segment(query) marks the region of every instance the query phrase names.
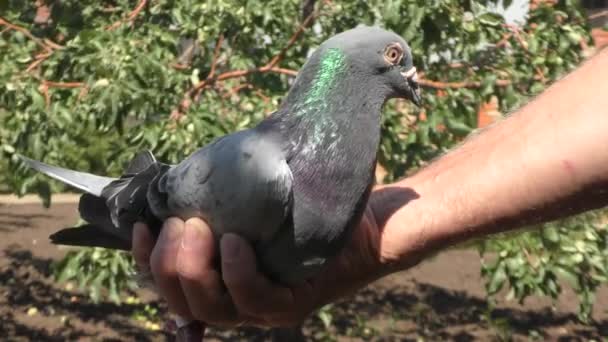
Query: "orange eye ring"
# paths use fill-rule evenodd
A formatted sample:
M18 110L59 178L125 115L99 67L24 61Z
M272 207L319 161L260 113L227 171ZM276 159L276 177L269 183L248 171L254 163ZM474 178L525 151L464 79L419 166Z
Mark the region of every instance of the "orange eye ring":
M386 47L385 51L384 52L384 57L387 62L393 65L398 65L401 61L403 57L403 51L400 45L396 43L393 43Z

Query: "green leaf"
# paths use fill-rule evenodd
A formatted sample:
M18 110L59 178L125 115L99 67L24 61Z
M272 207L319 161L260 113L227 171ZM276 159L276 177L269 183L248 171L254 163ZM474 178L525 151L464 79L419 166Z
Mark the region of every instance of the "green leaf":
M571 256L572 263L579 264L583 262L585 258L583 254L581 253L576 253Z
M459 136L465 136L471 133L473 129L465 124L465 123L454 118L447 118L445 122L450 131Z
M497 76L494 74L487 74L485 78L482 80L481 95L486 96L494 93L494 86L497 80Z
M473 13L476 15L481 15L487 12L487 10L486 8L481 2L477 1L470 1L471 8Z
M486 13L480 16L479 15L478 20L484 24L491 26L497 26L503 23L503 18L501 15L494 13Z
M501 290L503 286L505 281L507 280L507 276L504 267L500 266L492 273L492 274L491 278L489 282L486 287L487 292L491 295L496 293Z
M570 284L574 284L578 282L578 280L576 274L570 269L564 267L558 266L554 268L554 270L558 276L562 277L567 280Z
M547 240L553 243L558 243L560 240L560 236L558 230L554 227L549 227L542 229L542 236Z

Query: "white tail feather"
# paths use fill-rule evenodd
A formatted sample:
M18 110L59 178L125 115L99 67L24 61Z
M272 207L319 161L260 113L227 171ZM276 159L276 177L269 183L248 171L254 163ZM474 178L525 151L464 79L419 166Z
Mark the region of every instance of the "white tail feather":
M29 167L67 184L96 196L100 196L103 189L109 184L116 179L114 178L104 177L82 172L62 168L46 164L23 156L19 156Z

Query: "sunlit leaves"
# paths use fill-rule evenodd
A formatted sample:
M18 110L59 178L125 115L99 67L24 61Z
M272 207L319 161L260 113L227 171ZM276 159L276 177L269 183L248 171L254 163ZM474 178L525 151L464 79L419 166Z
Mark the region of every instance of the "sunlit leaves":
M117 303L121 303L121 291L127 290L133 290L137 288L133 271L133 263L131 259L127 254L99 248L90 248L68 252L66 258L62 261L54 265L54 271L59 282L64 282L68 281L75 282L79 289L88 294L94 302L98 302L103 296L107 296L111 300Z
M494 295L504 288L508 288L507 299L516 299L520 301L531 295L545 295L557 299L562 290L559 281L565 281L578 295L580 300L579 318L584 321L590 321L593 304L593 294L598 287L608 282L608 225L606 221L606 211L587 214L560 222L550 223L516 236L500 236L483 244L482 255L487 256L483 263L482 273L486 278L486 289L489 295Z

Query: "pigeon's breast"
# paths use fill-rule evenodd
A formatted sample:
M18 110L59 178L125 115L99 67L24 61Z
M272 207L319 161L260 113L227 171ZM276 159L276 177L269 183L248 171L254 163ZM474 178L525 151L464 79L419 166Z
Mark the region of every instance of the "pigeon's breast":
M291 199L292 175L279 147L270 139L251 131L242 131L227 136L198 151L168 172L166 182L167 204L170 212L183 218L198 216L203 218L210 226L216 238L227 232L236 233L255 243L268 241L273 237L289 213Z

